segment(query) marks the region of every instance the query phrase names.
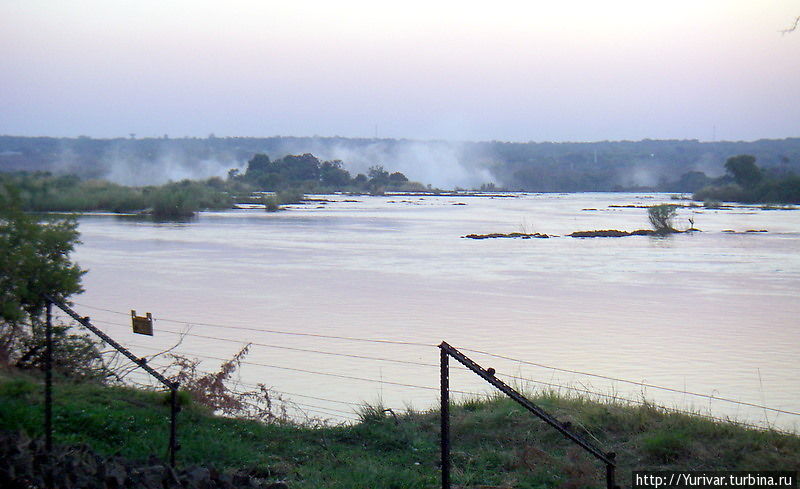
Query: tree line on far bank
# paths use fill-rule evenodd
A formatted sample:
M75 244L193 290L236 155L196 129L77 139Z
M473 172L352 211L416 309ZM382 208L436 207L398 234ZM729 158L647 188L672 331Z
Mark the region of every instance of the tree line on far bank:
M161 137L96 139L87 137L69 138L0 136L0 169L73 173L85 178L104 178L115 173L122 162L125 172L135 175L139 185L150 185L166 174L165 164L186 174L198 174L197 162L208 162L208 172L222 164L223 168L242 167L253 155L263 153L271 156L312 154L319 155L347 154L363 167L379 162L391 169L411 157L413 164L435 165L442 157L467 172L482 176L482 183L504 189L532 192L604 192L613 191L690 193L697 191L719 176L722 165L729 156L744 154L754 155L763 171L773 174L800 174L800 137L751 141L645 140L638 141L554 142L461 142L329 137L281 137L255 138L233 137L183 138Z

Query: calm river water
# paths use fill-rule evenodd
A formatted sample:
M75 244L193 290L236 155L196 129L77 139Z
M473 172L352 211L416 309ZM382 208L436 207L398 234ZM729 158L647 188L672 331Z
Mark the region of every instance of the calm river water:
M286 212L268 213L258 209L203 213L192 223L160 224L92 214L79 218L83 242L74 256L88 272L75 308L142 356L174 345L178 332L189 332L176 351L202 359L201 368L212 371L246 344L253 343L239 376L245 384L265 383L293 402L289 410L338 421L353 419L357 403L379 401L395 410L431 408L438 400L438 343L503 355L514 361L466 351L480 365L494 367L504 381L528 390L558 388L564 393L586 391L638 400L647 399L671 407L790 429L800 428L800 416L727 402L723 398L794 412L800 411L800 211L739 208L726 210L680 209L676 225L686 229L690 216L702 232L665 237L513 239L464 240L463 234L523 231L562 235L578 230L648 228L646 209L614 206L671 203L668 194L520 194L504 197L383 196L379 197L321 196L331 201L292 206ZM157 332L153 338L130 334L129 310L153 313ZM453 368L450 387L466 392L485 393L492 389L472 374ZM564 371L576 371L672 388L713 397L709 398ZM428 346L335 339L326 336L418 343Z

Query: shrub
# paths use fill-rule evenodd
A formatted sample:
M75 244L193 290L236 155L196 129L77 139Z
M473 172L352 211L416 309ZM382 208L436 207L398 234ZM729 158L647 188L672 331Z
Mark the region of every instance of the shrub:
M268 212L275 212L281 209L277 196L271 195L264 195L263 198L263 202L265 206L265 210Z
M263 384L258 384L255 390L238 391L230 384L236 384L234 376L248 352L251 345L247 344L230 359L222 363L217 372L206 372L199 369L200 360L176 354L170 354L173 360L172 364L166 367L172 380L179 383L183 392L187 392L191 401L212 411L225 416L269 422L282 422L288 419L285 403L280 395L276 395ZM186 405L187 401L185 393L181 402Z
M677 208L675 205L667 204L660 204L648 208L648 218L654 230L657 234L666 234L676 232L673 226L673 220L676 214Z
M152 196L152 215L157 218L168 219L183 218L192 217L199 208L197 202L187 189L175 189L167 187L162 187L151 194Z

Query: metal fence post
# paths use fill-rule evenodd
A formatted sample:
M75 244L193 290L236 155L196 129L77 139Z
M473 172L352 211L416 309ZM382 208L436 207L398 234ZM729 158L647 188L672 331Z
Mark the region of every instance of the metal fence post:
M45 484L48 489L52 488L52 461L53 439L52 416L52 370L53 352L52 317L52 302L48 300L46 304L45 344L45 395L44 418L45 443L47 462L47 466L45 470Z
M606 475L607 489L617 489L620 487L615 484L615 465L612 463L606 465ZM615 461L616 454L612 452L606 454L611 461Z
M177 395L179 385L176 381L170 388L171 419L169 446L169 457L171 466L175 467L176 452L178 448L177 439L177 415L180 409L179 410Z
M441 437L440 435L441 447L441 477L442 489L450 489L450 456L449 423L449 360L448 353L442 348L440 354L441 406L440 411Z

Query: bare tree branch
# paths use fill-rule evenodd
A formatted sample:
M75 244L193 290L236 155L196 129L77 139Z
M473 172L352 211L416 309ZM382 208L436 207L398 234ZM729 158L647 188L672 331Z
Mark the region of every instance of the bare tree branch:
M797 17L796 17L792 25L788 28L781 31L779 31L783 34L785 34L790 33L796 30L800 25L800 16L799 16Z

